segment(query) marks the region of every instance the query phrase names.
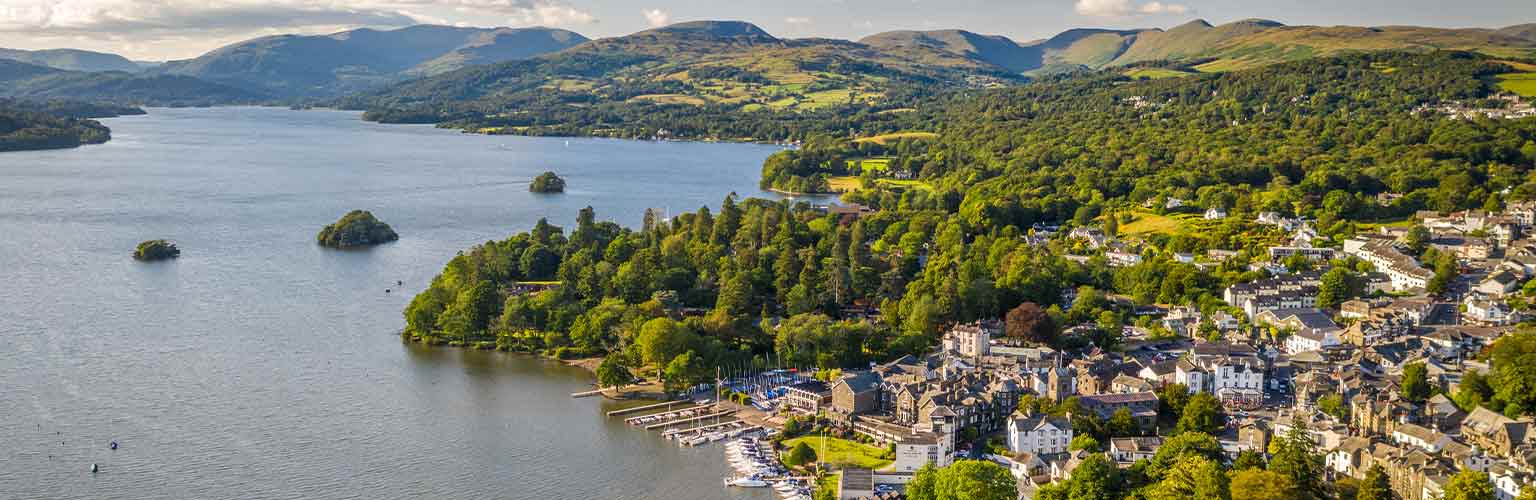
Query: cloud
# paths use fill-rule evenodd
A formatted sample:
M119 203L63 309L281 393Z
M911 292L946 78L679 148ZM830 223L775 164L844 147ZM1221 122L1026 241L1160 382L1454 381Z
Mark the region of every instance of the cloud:
M672 20L669 13L659 9L647 9L642 11L648 25L653 28L658 28L672 24Z
M1191 13L1194 9L1182 4L1168 4L1158 1L1152 1L1135 6L1130 0L1076 0L1075 11L1079 14L1092 17L1131 17L1147 15L1159 15L1168 14L1175 15Z
M107 38L129 36L140 39L157 37L176 38L198 35L318 28L370 26L395 27L423 23L449 24L494 19L516 26L541 25L576 25L595 22L592 14L553 0L146 0L0 0L0 32L21 33L44 36L85 35Z
M806 17L795 17L786 17L784 20L785 23L792 25L799 25L808 24L812 22L812 20Z

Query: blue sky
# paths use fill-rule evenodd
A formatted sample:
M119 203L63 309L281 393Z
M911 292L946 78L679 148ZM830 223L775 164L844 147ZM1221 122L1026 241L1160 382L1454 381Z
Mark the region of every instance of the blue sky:
M1217 24L1255 16L1291 24L1346 25L1420 25L1450 27L1499 27L1536 21L1536 0L1309 0L1287 1L1237 0L793 0L764 1L674 0L0 0L0 47L27 48L73 47L116 52L135 58L153 60L192 57L222 45L255 36L283 33L326 33L362 26L388 27L424 23L482 26L557 26L595 37L619 36L669 22L710 19L748 20L783 38L815 36L853 39L886 30L957 28L1027 40L1046 37L1072 27L1171 27L1200 17Z

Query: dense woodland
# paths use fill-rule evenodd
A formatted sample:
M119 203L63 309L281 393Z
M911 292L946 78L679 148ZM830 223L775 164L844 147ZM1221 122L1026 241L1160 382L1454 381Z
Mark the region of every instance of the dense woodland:
M110 139L110 129L98 122L83 117L112 116L120 113L143 112L132 108L63 101L34 102L0 99L0 152L30 150L71 148L83 145L104 143Z
M659 373L675 390L707 380L716 365L781 365L831 370L928 350L946 325L1008 316L1010 336L1064 347L1115 347L1122 324L1159 328L1132 314L1133 304L1192 305L1207 313L1232 309L1219 299L1222 287L1266 276L1246 266L1285 235L1251 221L1259 210L1314 217L1325 237L1346 238L1369 220L1399 218L1416 210L1490 207L1535 195L1536 120L1456 120L1416 108L1449 100L1494 107L1488 78L1508 68L1477 55L1441 53L1354 55L1220 75L1134 82L1107 75L1078 76L1018 88L940 97L899 119L908 129L940 132L939 139L849 146L846 140L814 139L803 149L768 160L765 175L791 163L846 165L845 159L868 155L891 156L890 169L907 169L925 188L870 184L843 197L880 209L860 216L831 214L804 203L728 198L721 205L625 229L586 209L568 231L542 220L532 231L472 248L455 258L405 312L407 338L572 357L607 356L607 369ZM1141 234L1143 263L1110 268L1102 255L1071 238L1029 239L1035 223L1101 227L1111 235L1131 212L1162 212L1168 198L1186 199L1192 209L1223 207L1237 215L1199 231ZM1512 395L1536 376L1496 376L1484 390L1458 398L1516 414L1536 411L1536 404ZM1239 255L1207 271L1174 261L1171 254L1212 248L1236 250ZM1350 294L1352 271L1369 267L1351 259L1325 280L1326 294ZM792 166L780 171L792 176L838 173ZM1519 343L1508 357L1530 356L1536 348ZM1376 192L1402 195L1388 203L1379 203Z

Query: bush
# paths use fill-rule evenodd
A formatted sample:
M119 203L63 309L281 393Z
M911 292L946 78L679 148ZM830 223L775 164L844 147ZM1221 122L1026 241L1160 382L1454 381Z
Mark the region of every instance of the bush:
M784 455L784 463L790 466L797 467L816 462L817 458L816 452L804 442L799 442Z

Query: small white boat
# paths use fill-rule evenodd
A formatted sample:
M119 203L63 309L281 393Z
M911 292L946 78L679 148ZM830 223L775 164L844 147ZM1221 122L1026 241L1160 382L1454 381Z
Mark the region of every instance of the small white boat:
M730 486L748 488L760 488L768 486L768 483L754 476L747 476L733 479L725 479L725 485Z

